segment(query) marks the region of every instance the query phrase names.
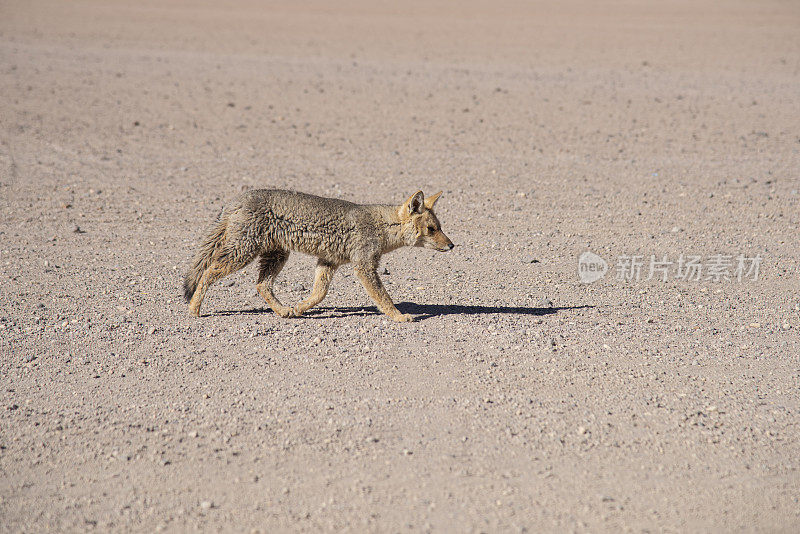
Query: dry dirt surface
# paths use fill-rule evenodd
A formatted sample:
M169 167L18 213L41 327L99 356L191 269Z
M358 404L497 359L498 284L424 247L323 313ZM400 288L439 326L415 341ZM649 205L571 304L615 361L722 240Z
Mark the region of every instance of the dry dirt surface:
M796 531L800 526L800 277L798 257L800 143L800 4L793 1L344 2L84 1L0 1L0 532L103 531L451 531L455 532L546 531ZM255 265L210 288L201 319L190 317L179 286L199 241L224 203L247 188L288 188L360 202L400 202L419 189L444 193L436 208L445 231L458 246L448 254L408 248L386 255L381 275L400 309L418 321L399 325L379 314L348 266L337 272L328 298L306 317L287 321L270 312L255 291ZM295 302L310 290L314 259L295 254L276 287L283 300ZM587 251L603 259L586 260L583 284L577 259Z

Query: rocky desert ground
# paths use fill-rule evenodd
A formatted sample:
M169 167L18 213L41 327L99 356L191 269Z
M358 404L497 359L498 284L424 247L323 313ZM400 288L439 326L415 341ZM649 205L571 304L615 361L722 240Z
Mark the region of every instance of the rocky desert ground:
M305 531L394 532L796 532L800 527L800 262L798 258L800 162L800 4L792 1L642 1L288 2L0 0L0 532ZM417 190L444 191L436 212L456 248L450 253L404 248L385 257L381 276L400 309L418 320L398 325L379 313L348 267L338 271L327 299L306 317L287 321L274 315L255 292L255 265L211 287L200 319L190 317L179 286L198 244L223 204L250 188L287 188L359 202L402 202ZM310 291L314 259L294 254L278 282L280 298L293 303Z

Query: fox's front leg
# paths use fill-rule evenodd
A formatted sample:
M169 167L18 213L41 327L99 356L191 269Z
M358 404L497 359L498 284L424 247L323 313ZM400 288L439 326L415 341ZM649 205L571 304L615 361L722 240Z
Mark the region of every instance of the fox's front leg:
M305 300L296 305L291 312L291 316L298 317L321 302L327 294L330 283L337 267L338 266L320 259L317 264L313 288L311 295Z
M358 264L353 268L356 274L370 296L376 303L380 311L387 315L393 320L399 322L410 322L414 320L410 314L403 314L397 309L382 283L376 271L377 265L370 265Z

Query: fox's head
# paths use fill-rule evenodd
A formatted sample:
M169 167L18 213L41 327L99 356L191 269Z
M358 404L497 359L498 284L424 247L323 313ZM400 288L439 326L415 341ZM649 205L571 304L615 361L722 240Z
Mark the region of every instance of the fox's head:
M399 207L398 213L400 218L402 239L407 246L425 247L445 252L450 250L455 246L446 235L442 232L440 223L433 211L433 207L442 193L441 191L425 199L422 191L418 191Z

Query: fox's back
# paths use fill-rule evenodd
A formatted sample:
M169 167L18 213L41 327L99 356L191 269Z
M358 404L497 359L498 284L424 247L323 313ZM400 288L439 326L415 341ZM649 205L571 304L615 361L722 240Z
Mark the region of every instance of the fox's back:
M289 219L323 223L341 218L354 210L358 210L362 206L344 200L322 197L306 193L285 190L258 189L244 192L237 200L252 213L269 212L277 216Z
M355 241L370 237L364 234L369 227L368 207L346 201L292 191L259 189L242 193L226 210L226 214L245 235L241 236L262 241L267 248L272 247L299 251L338 262L349 260Z

